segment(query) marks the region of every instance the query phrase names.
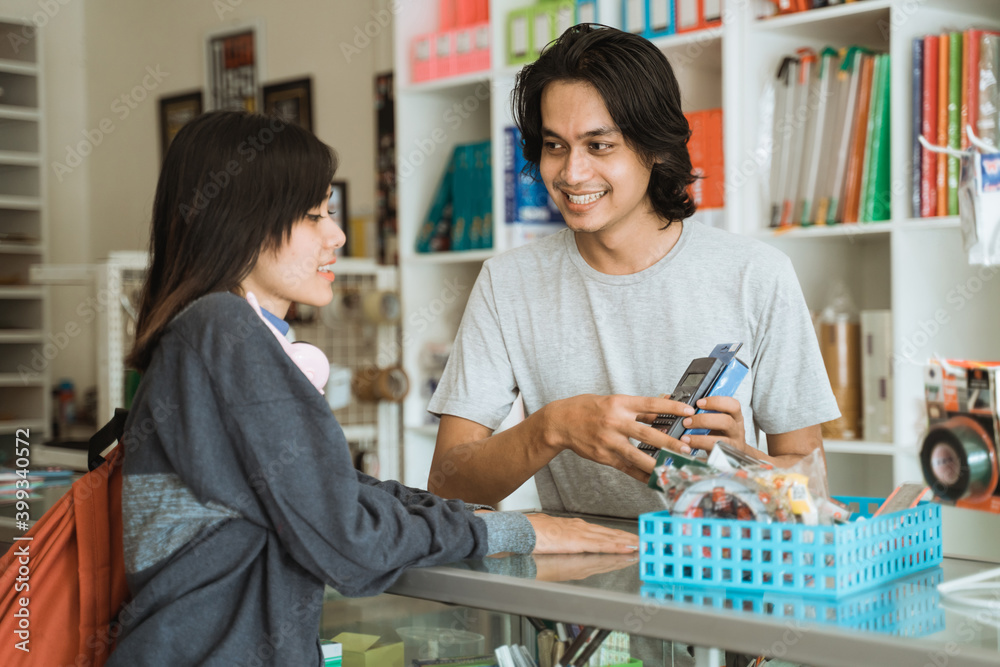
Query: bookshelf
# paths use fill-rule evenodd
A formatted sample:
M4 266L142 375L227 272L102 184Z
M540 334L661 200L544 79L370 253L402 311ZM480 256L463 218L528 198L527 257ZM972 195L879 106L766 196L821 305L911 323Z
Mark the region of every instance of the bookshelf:
M30 443L41 446L50 429L50 387L48 367L58 348L50 338L48 288L31 284L30 267L46 260L45 178L43 116L43 95L40 33L26 43L16 43L5 39L0 46L0 462L12 457L15 435L18 429L30 429ZM19 35L27 24L18 19L0 17L0 33Z
M762 0L728 1L722 27L654 39L672 62L681 85L685 111L723 107L727 190L724 226L731 231L751 235L776 246L791 257L810 308L821 310L833 280L845 281L858 309L892 309L894 349L911 353L895 365L894 443L831 442L828 450L835 493L839 482L852 486L863 470L873 470L871 483L851 490L866 492L921 477L915 451L923 428L923 361L932 355L1000 359L1000 308L1000 282L966 265L957 218L913 219L910 212L909 169L911 144L910 42L917 36L946 29L961 30L971 26L1000 27L995 1L986 0L866 0L787 16L757 19ZM845 46L859 44L891 54L891 218L887 222L800 229L778 234L767 228L760 170L752 160L758 141L759 99L781 56L801 47ZM416 384L421 376L419 354L424 341L451 341L481 261L509 247L503 233L503 163L494 158L494 250L415 256L414 237L454 143L492 137L497 157L504 127L510 124L509 97L516 69L505 65L505 17L509 10L529 3L525 0L494 0L489 4L492 29L491 68L488 72L409 86L409 39L436 28L437 1L405 3L394 26L397 92L397 143L400 160L439 127L448 137L399 188L400 260L404 310L404 365ZM407 484L425 484L436 431L424 423L426 396L414 390L404 408ZM446 110L488 84L491 100L453 130L442 121ZM440 296L449 280L465 289L431 320L416 315ZM620 25L620 1L599 1L601 22ZM948 320L930 335L925 331L943 309ZM964 285L971 296L959 305L955 295Z

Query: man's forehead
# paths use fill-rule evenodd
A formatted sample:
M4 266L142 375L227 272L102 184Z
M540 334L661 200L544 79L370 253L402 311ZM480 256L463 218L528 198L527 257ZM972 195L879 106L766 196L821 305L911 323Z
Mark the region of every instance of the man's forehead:
M541 107L542 135L556 136L565 139L561 134L565 129L559 127L566 119L562 111L574 115L588 107L577 104L571 107L560 104L556 107L551 95L569 92L570 87L575 88L573 92L593 96L589 111L593 118L583 121L587 125L577 129L575 139L585 139L591 137L621 134L620 130L614 122L603 98L597 89L587 82L562 80L549 83L543 91ZM548 106L549 114L545 113ZM576 119L578 125L580 120Z

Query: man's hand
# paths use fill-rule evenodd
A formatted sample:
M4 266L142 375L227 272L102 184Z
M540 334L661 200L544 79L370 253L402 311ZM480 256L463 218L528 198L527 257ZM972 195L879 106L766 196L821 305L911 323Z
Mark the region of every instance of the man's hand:
M655 446L680 451L685 444L651 427L647 422L649 415L664 413L687 416L694 415L695 409L683 403L664 398L641 397L622 395L581 395L553 402L543 407L546 439L557 448L571 450L581 457L615 468L642 482L647 482L656 460L636 448L629 438Z
M699 409L709 410L713 412L694 415L683 420L684 427L688 429L711 429L708 435L682 435L681 440L687 447L686 451L682 447L682 453L688 453L692 449L702 449L708 451L714 447L714 443L721 440L737 449L744 451L748 449L745 439L745 428L740 402L733 397L716 396L699 399L696 404Z

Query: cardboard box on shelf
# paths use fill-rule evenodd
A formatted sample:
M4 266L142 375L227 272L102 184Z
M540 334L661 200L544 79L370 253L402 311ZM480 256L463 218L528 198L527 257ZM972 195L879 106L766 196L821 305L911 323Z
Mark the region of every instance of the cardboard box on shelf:
M334 642L339 642L343 647L343 667L403 667L404 661L403 642L383 643L381 636L344 632L333 638Z
M861 435L861 401L860 326L857 322L839 321L820 324L820 348L833 392L842 416L839 419L822 424L823 437L833 439L858 439Z

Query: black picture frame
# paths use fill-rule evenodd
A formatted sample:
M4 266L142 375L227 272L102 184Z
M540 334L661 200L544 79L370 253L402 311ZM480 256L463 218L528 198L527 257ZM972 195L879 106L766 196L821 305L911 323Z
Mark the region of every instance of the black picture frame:
M310 77L294 80L264 85L262 89L263 93L263 107L264 113L277 116L286 122L296 124L312 132L312 85Z
M165 154L171 142L183 125L203 112L203 95L201 90L192 91L159 99L159 119L160 131L161 159Z
M347 238L341 253L350 256L350 241L351 241L349 228L350 220L348 183L344 180L333 180L331 183L331 195L328 201L328 210L332 219L342 230Z

